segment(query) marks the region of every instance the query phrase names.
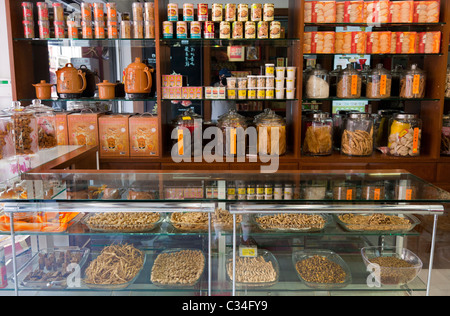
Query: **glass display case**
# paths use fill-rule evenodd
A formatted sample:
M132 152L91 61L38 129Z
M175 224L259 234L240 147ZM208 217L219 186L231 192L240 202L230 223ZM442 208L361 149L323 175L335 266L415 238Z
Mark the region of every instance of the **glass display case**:
M0 221L0 233L13 239L26 238L26 242L17 243L6 256L6 286L0 290L10 294L29 293L36 291L58 295L77 295L91 291L97 294L115 291L118 296L138 292L145 295L262 295L301 295L319 291L333 295L425 293L429 294L438 216L444 213L444 204L450 202L450 194L402 170L359 172L332 171L324 172L291 172L268 174L253 172L217 172L178 173L174 172L148 173L67 173L62 169L59 173L28 173L22 176L25 193L22 199L3 199ZM423 216L431 216L433 225L430 253L417 252L412 241L423 232L417 229ZM342 182L353 184L346 188L345 198L336 198L334 186ZM305 195L301 193L320 181L323 194ZM428 264L429 272L427 280L423 280L417 275L424 264ZM328 267L325 274L315 279L314 269L323 264ZM265 193L259 195L257 188L263 188ZM127 269L118 268L127 261ZM239 194L229 195L232 188Z

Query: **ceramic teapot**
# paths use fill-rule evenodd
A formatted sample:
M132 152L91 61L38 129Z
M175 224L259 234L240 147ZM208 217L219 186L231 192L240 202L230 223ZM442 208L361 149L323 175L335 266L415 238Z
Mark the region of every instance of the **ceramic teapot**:
M136 58L134 63L130 64L125 70L124 77L125 92L130 96L137 95L141 96L144 94L148 94L151 92L152 84L152 78L151 73L155 70L147 65L141 62L140 57Z
M84 90L86 89L87 85L86 77L82 70L76 69L71 63L67 63L65 67L60 69L56 71L57 81L57 91L61 98L74 98L81 97Z

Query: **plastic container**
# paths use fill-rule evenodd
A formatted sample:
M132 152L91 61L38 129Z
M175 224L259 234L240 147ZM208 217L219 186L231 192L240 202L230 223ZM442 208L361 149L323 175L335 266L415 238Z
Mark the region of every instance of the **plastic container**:
M344 121L349 113L354 113L359 111L351 110L339 110L334 114L333 115L333 145L335 150L339 150L340 152L341 146L342 135L344 128Z
M350 113L344 121L344 127L341 142L341 154L352 156L370 156L373 152L373 120L371 115L367 113Z
M304 155L316 156L320 156L331 155L333 151L333 146L332 142L333 138L333 122L328 113L308 113L306 118L303 124L303 132L304 138L303 140L302 151Z
M337 89L337 98L344 98L348 99L359 98L361 97L362 82L362 78L360 72L354 69L353 64L349 64L346 69L340 72L338 76Z
M389 138L388 139L389 155L406 157L409 156L419 156L421 147L422 125L422 121L417 114L405 113L396 113L390 120Z
M7 113L11 115L14 121L14 130L16 149L16 155L22 155L34 154L39 151L38 134L38 130L36 117L34 111L22 107L20 101L14 101L11 111Z
M374 98L378 99L389 98L391 95L392 80L392 76L390 72L383 68L383 64L378 64L377 67L370 72L367 77L366 88L366 98Z
M382 247L375 246L371 247L365 247L361 249L361 255L365 265L370 269L375 271L373 273L375 280L381 283L381 285L404 285L409 283L415 279L422 269L423 264L419 257L411 251L405 248L399 247L388 247L386 246ZM386 258L387 257L396 258L392 260L400 259L409 264L411 267L399 267L391 265L385 266L381 266L378 264L374 263L375 258L380 257Z
M392 214L385 214L374 213L370 214L335 214L335 221L347 231L352 232L365 232L369 231L373 233L406 233L410 231L420 224L420 220L415 216L408 214L404 215Z
M305 93L307 98L311 98L318 99L328 98L330 94L330 77L328 71L322 68L320 64L317 64L315 69L314 69L307 74L305 89Z
M286 130L286 124L285 119L280 116L276 115L274 111L269 110L263 115L258 118L255 123L257 129L258 137L258 153L264 155L264 154L275 155L284 155L287 149Z
M414 98L425 98L426 78L426 72L417 67L417 64L412 64L410 68L402 73L400 79L400 97L409 99Z

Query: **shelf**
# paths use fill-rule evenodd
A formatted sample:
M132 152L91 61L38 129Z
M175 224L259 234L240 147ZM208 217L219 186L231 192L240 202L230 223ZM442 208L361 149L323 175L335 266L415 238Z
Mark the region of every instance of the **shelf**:
M71 98L66 99L58 98L46 99L40 100L43 102L136 102L157 101L157 98L140 98L130 99L126 98L104 99L94 98L96 97L92 98L81 98L69 99ZM31 102L35 99L21 99L20 102Z
M45 45L67 47L115 47L119 46L124 47L155 47L155 39L43 39L35 38L31 39L23 38L15 38L14 41L20 42L24 42L29 43L35 45Z
M161 39L161 44L172 47L192 46L209 47L216 47L239 46L245 46L256 47L260 46L283 47L288 47L300 43L300 39L296 38L288 39L226 39L207 39L201 38L203 39Z
M274 99L276 98L268 99L207 99L201 98L203 99L164 99L161 101L179 101L177 102L184 101L193 101L191 102L198 101L220 101L241 102L289 102L298 101L298 99Z
M434 158L428 155L422 155L415 157L400 157L387 155L374 150L373 155L365 157L351 156L343 155L336 151L334 151L331 155L327 156L308 156L302 155L300 159L300 163L312 163L316 164L327 163L387 163L385 162L394 163L419 162L436 162L438 158Z
M446 24L445 22L429 23L352 23L348 22L338 23L312 23L304 22L305 27L348 27L352 26L369 27L379 28L400 27L406 27L410 28L423 27L435 27L442 26Z
M431 101L440 101L440 99L428 98L403 98L399 97L379 98L368 98L364 97L356 98L343 98L333 97L329 97L327 98L304 98L301 100L306 101L368 101L372 102L389 101L414 101L418 102Z
M391 58L400 57L418 57L437 56L443 56L443 54L441 53L427 54L416 53L412 54L341 54L337 53L321 54L304 53L303 55L304 57L315 56L344 56L372 56L387 57Z

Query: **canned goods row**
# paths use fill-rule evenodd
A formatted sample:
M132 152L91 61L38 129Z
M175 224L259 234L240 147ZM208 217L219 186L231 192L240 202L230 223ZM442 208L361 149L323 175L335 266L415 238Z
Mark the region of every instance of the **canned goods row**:
M250 75L246 77L231 77L227 78L227 88L231 89L238 88L275 88L275 77L272 75Z
M260 4L262 3L255 3L250 5L246 4L238 4L228 3L224 5L219 3L213 3L211 9L211 20L215 22L227 21L230 22L239 21L243 22L250 21L273 21L275 15L274 8L274 4L270 3ZM195 6L191 3L183 3L183 21L195 21ZM179 7L177 3L169 3L167 9L168 21L174 22L179 21ZM201 3L197 5L197 21L208 21L209 18L208 13L208 3Z
M190 34L190 38L196 39L197 38L202 38L202 25L203 27L203 38L214 38L215 30L214 23L207 21L203 22L196 21L190 22L188 27L188 22L184 21L179 21L175 23L170 21L163 21L163 38L169 39L173 38L174 34L174 24L176 28L176 38L184 39L188 37L188 33Z
M264 88L227 88L227 98L230 99L274 99L275 97L275 89L273 88L268 88L262 87Z
M298 187L294 187L292 184L274 184L276 185L268 184L256 184L252 183L246 184L244 183L236 185L233 183L229 183L231 184L227 184L227 199L230 200L236 200L234 199L243 200L290 200L294 198L299 198L299 193Z

